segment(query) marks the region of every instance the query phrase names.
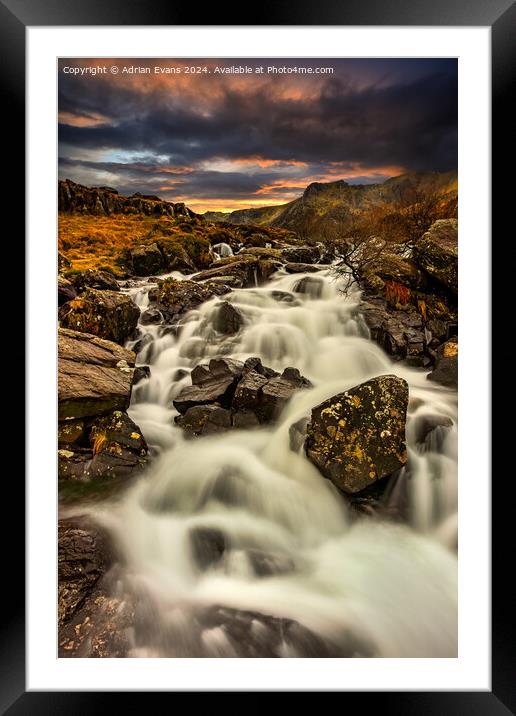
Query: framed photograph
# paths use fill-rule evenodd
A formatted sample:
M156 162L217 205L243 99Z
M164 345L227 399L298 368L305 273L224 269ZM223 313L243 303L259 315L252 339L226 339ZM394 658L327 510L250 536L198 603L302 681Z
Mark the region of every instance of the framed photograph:
M492 193L491 167L507 155L510 115L505 107L514 73L514 3L396 2L378 6L267 8L267 25L222 24L208 12L205 25L192 24L196 13L161 3L83 5L3 0L0 9L4 62L1 70L10 144L26 151L9 172L9 211L26 217L27 349L26 484L10 487L9 503L25 506L26 551L20 531L6 543L10 587L0 646L2 714L65 714L96 711L102 691L343 691L347 698L381 699L394 713L514 713L514 648L508 635L507 540L501 534L511 486L504 486L492 518L491 452L491 226L511 204L506 183Z

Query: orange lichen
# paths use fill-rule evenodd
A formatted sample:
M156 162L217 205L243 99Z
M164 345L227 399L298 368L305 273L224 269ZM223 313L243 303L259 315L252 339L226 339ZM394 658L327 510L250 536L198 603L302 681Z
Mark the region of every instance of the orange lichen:
M389 280L385 282L385 294L386 300L396 305L397 304L404 305L408 303L410 299L410 289L403 285L397 282Z

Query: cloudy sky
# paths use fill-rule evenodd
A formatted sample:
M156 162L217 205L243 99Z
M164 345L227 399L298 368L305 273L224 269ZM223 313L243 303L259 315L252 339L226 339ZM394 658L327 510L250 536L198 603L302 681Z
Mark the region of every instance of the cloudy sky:
M136 192L156 194L170 201L183 201L195 211L226 210L284 203L298 197L310 182L343 179L352 183L373 183L409 171L444 171L457 168L457 62L453 59L370 59L251 60L231 59L145 60L59 60L59 175L87 185L110 185L124 195ZM165 73L166 68L182 69L186 65L208 69L199 74ZM216 68L251 67L251 74L220 73ZM267 67L302 69L288 74L267 73ZM332 68L332 72L320 72L321 68Z

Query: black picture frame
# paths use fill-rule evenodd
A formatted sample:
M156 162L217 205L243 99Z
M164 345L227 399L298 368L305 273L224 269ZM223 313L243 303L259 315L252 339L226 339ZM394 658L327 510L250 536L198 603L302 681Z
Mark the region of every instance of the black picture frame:
M507 151L514 133L513 120L509 107L516 66L516 5L510 0L345 0L320 0L316 3L299 0L289 5L265 0L259 5L250 6L245 20L227 4L204 6L202 11L191 4L156 0L0 0L0 79L8 144L16 149L15 158L3 172L4 196L9 196L9 214L16 216L16 235L10 239L10 248L17 241L20 265L24 265L24 247L21 238L25 204L24 192L25 102L25 31L28 26L122 25L197 25L200 14L204 25L245 25L490 26L492 35L492 168L495 189L492 194L493 235L498 235L512 208L511 185L502 179L502 171L510 160ZM493 481L492 562L492 692L347 692L340 695L347 707L358 697L362 707L379 708L382 713L411 714L505 715L516 712L516 666L514 641L509 625L513 610L513 594L505 582L512 549L503 532L513 510L514 478L492 470L501 482ZM1 613L0 663L0 712L13 716L32 714L52 716L96 713L104 707L120 709L120 694L87 692L25 692L25 681L24 506L24 486L20 474L11 474L4 498L9 501L10 525L4 520L3 569L5 605ZM493 435L492 455L496 454L509 444L509 426L506 422ZM493 299L498 298L498 287L510 284L509 266L506 262L493 285ZM23 337L19 337L14 355L9 360L16 372L22 363ZM150 694L131 693L130 697L134 708ZM493 313L493 336L499 333L496 329L503 319Z

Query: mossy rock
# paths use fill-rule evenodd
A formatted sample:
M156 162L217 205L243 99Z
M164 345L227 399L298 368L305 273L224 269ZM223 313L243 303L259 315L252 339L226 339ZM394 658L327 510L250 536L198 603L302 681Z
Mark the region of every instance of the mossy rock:
M351 494L361 491L377 481L391 475L407 463L405 436L405 425L408 400L408 385L405 380L393 375L382 375L332 397L313 408L310 422L307 427L306 454L326 478L330 479L339 489Z

